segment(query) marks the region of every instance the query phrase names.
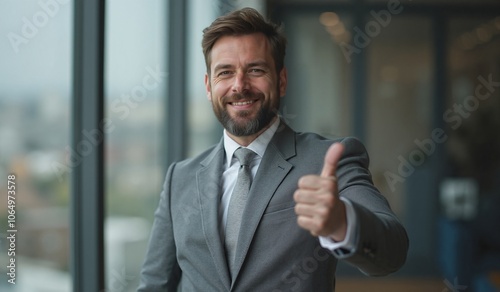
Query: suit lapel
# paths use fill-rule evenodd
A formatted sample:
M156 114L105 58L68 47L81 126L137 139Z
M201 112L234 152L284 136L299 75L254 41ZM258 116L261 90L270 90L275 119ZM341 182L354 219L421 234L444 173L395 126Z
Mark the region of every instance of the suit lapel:
M202 167L197 171L197 184L202 220L203 230L208 247L220 277L227 290L229 290L230 284L230 278L225 256L224 247L221 240L219 229L219 218L218 214L221 195L222 190L221 186L222 166L224 159L224 149L222 140L207 157L201 163Z
M269 144L263 157L257 173L250 189L246 206L243 215L242 226L239 236L236 254L236 273L233 279L233 283L237 277L249 249L253 237L266 208L276 190L288 173L292 169L293 165L287 161L290 157L295 156L295 133L281 120L281 124L276 133Z

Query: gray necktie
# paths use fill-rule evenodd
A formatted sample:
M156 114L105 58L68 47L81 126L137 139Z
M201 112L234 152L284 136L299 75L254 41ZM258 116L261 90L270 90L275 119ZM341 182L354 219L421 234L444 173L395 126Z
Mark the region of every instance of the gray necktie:
M228 208L227 220L225 234L225 240L226 254L231 274L233 273L235 254L242 217L242 215L247 199L247 195L251 185L252 180L251 171L249 165L255 153L249 149L243 148L239 148L233 153L240 163L240 169L239 169L235 187L232 194Z

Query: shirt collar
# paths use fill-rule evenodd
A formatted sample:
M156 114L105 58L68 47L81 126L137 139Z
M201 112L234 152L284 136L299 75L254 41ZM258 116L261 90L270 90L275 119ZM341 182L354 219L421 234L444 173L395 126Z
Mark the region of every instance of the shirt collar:
M267 147L272 138L276 132L280 123L280 119L281 118L277 117L270 127L257 137L251 144L245 147L253 151L261 158L262 158ZM226 164L228 168L231 166L233 154L238 148L243 147L236 142L232 139L231 139L224 128L223 136L225 153L226 153Z

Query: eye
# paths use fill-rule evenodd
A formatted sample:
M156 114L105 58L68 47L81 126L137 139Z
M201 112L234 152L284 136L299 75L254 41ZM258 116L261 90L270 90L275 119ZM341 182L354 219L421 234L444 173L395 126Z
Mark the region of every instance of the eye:
M251 68L249 71L250 73L255 74L263 74L266 72L263 69L259 68Z
M218 77L230 75L228 74L231 74L231 71L225 70L227 71L222 71L217 74Z

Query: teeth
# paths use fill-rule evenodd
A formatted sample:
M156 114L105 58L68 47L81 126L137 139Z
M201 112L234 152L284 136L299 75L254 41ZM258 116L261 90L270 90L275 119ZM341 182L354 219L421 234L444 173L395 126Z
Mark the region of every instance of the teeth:
M255 101L245 101L243 102L233 102L233 105L237 106L248 105L253 103Z

